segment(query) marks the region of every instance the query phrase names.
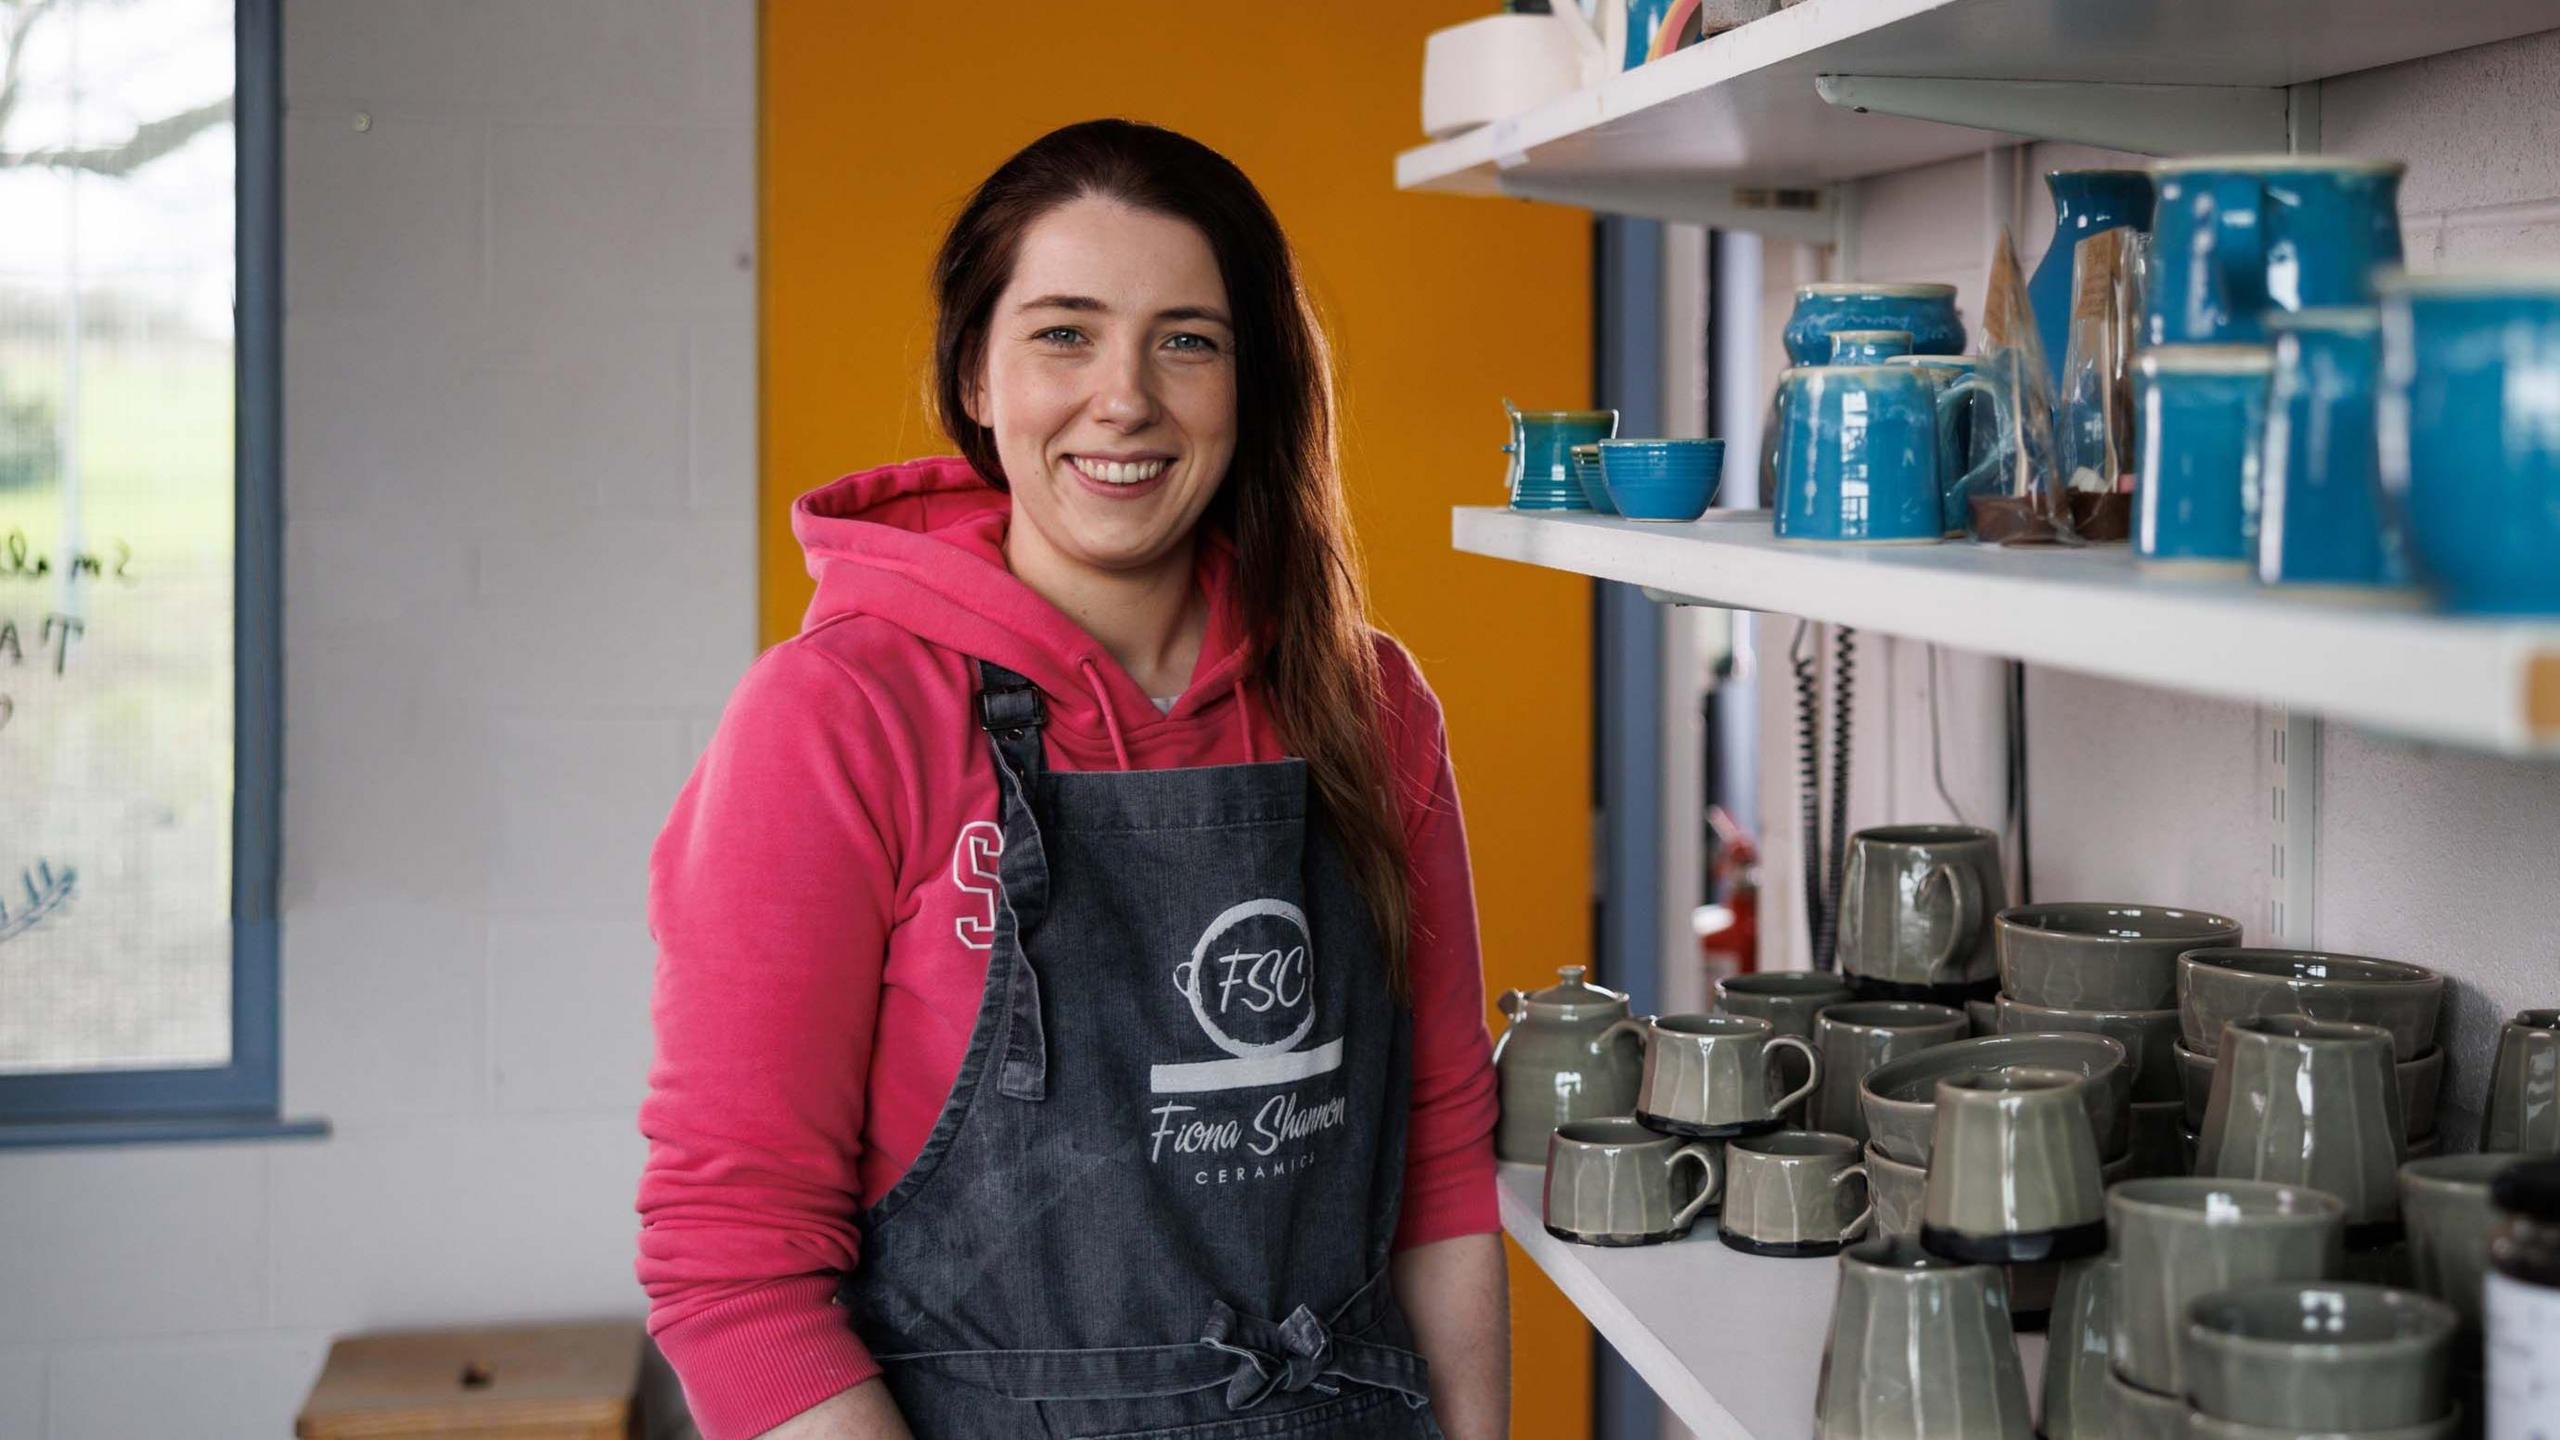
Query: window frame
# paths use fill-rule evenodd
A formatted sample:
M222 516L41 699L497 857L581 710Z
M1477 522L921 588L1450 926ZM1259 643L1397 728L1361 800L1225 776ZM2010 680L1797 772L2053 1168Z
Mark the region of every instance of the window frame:
M279 1119L279 891L282 771L282 345L281 0L235 0L234 128L236 151L234 798L233 802L231 1052L228 1065L0 1076L0 1147L327 1134L326 1121Z

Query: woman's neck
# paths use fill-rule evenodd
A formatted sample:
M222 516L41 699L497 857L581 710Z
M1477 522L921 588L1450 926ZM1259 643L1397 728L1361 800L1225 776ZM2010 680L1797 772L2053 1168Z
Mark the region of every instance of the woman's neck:
M1207 607L1194 582L1196 538L1189 538L1146 570L1104 571L1070 560L1029 532L1027 525L1009 526L1003 547L1008 567L1017 578L1092 635L1149 696L1177 695L1188 685L1205 635Z

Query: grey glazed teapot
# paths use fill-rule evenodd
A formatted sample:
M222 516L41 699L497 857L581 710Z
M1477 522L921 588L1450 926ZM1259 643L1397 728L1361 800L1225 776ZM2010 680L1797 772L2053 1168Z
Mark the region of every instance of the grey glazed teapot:
M1622 993L1584 983L1584 966L1563 966L1558 985L1535 991L1506 990L1497 1005L1512 1022L1493 1047L1502 1103L1496 1150L1500 1159L1544 1164L1551 1131L1570 1120L1631 1114L1642 1072L1642 1048L1631 1033L1608 1039L1609 1027L1630 1015L1629 999Z

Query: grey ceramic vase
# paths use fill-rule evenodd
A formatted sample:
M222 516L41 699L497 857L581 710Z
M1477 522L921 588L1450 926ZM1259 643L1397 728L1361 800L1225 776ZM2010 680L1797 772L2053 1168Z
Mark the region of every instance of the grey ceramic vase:
M2397 1172L2408 1151L2390 1033L2376 1026L2276 1014L2237 1021L2227 1027L2193 1167L2197 1175L2279 1181L2326 1191L2345 1202L2348 1248L2363 1249L2395 1240L2400 1232Z
M2015 906L1999 913L1994 924L2003 993L2030 1005L2088 1010L2135 1011L2175 1008L2176 960L2183 950L2205 946L2237 946L2242 936L2240 924L2224 916L2157 906L2086 902Z
M2049 1312L2041 1411L2044 1440L2110 1440L2106 1386L2110 1359L2114 1273L2112 1261L2102 1256L2063 1264Z
M1626 1037L1609 1038L1610 1027L1630 1014L1626 995L1584 982L1584 966L1560 967L1558 985L1537 991L1506 990L1496 1003L1511 1022L1494 1046L1493 1058L1499 1077L1500 1117L1496 1152L1502 1160L1543 1164L1548 1154L1548 1136L1557 1126L1579 1119L1630 1114L1634 1106L1642 1065L1641 1046Z
M1768 971L1719 979L1715 987L1717 1012L1769 1020L1775 1036L1789 1036L1812 1041L1817 1015L1826 1007L1851 1000L1849 982L1834 974L1811 971ZM1802 1088L1811 1071L1806 1059L1792 1050L1781 1050L1777 1077L1783 1093ZM1790 1126L1808 1123L1811 1100L1785 1107L1782 1117Z
M2222 1289L2278 1280L2316 1280L2337 1275L2342 1264L2345 1206L2336 1197L2300 1186L2258 1181L2188 1177L2128 1181L2110 1188L2106 1201L2113 1256L2120 1266L2114 1281L2110 1347L2115 1367L2133 1383L2155 1393L2184 1394L2180 1355L2185 1311L2193 1300Z
M2502 1028L2486 1104L2480 1150L2530 1154L2560 1153L2560 1009L2524 1010Z
M1986 993L1998 983L1992 919L2005 905L2005 881L1996 834L1976 827L1945 825L1871 827L1851 835L1840 894L1837 951L1841 971L1858 978L1862 996L1961 1003L1971 990Z
M2450 1412L2449 1357L2457 1317L2443 1301L2409 1290L2336 1281L2278 1283L2225 1290L2202 1297L2190 1306L2182 1343L2182 1371L2187 1395L2197 1411L2221 1419L2312 1434L2394 1428L2438 1422Z
M1954 1259L2014 1265L2082 1258L2104 1250L2106 1237L2100 1161L2084 1100L2084 1082L2076 1073L2035 1067L2018 1067L1949 1078L1940 1082L1921 1238L1928 1249Z
M1910 1238L1876 1237L1852 1247L1840 1256L1832 1328L1823 1353L1815 1401L1817 1436L1824 1440L2028 1440L2032 1433L2028 1396L1998 1269L1934 1256Z
M1822 1082L1810 1103L1812 1128L1864 1141L1869 1136L1859 1101L1863 1080L1878 1067L1908 1054L1969 1037L1969 1025L1962 1010L1923 1002L1861 1001L1836 1004L1826 1009L1815 1021L1814 1045L1822 1058Z

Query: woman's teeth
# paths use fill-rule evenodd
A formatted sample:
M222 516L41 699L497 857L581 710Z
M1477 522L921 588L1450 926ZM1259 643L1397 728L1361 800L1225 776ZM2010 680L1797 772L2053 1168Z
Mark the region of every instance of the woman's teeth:
M1099 482L1118 485L1134 484L1155 478L1165 467L1168 461L1158 460L1130 463L1116 463L1073 457L1070 462L1084 475Z

